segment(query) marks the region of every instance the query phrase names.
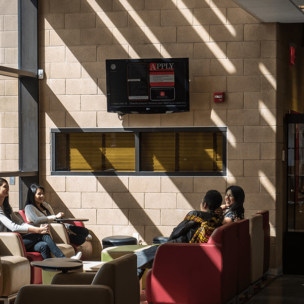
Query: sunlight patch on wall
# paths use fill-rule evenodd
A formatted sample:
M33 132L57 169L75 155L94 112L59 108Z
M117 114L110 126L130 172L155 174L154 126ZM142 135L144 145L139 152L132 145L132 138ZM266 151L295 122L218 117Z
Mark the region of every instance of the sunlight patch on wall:
M226 56L222 50L221 50L217 44L216 44L212 49L208 43L206 43L206 45L215 56L215 57L220 58L225 58ZM236 68L229 59L226 61L220 61L220 62L224 68L225 68L228 73L232 74L236 73ZM196 32L203 42L209 42L210 41L206 41L205 37L209 35L208 34L206 30L202 27L202 29L198 30L197 27L192 27ZM189 19L185 12L187 10L179 9L180 12L189 23L189 25L192 25L192 21L195 24L200 24L199 22L193 14L192 16L193 20L188 20ZM214 13L216 13L218 17L223 23L224 25L226 24L226 20L224 15L219 11L214 9ZM231 27L227 27L228 30L232 36L236 36L236 34L235 30ZM179 1L184 4L185 7L187 5L181 0Z
M129 54L129 50L130 51L134 52L132 53L139 57L135 50L134 49L125 38L123 35L110 19L111 18L107 18L107 23L104 24L109 28L116 29L118 33L118 34L115 35L115 39L117 39L122 47L123 47L127 54ZM95 2L93 6L91 3L89 3L93 10L95 11L97 10L103 12L102 8L99 6L97 2ZM128 49L128 45L129 47L131 49Z
M259 176L263 176L264 177L260 178L261 187L263 187L275 201L276 197L276 194L275 196L276 190L275 185L273 185L273 184L267 176L266 177L262 170L259 170Z
M261 111L260 109L260 114L263 118L268 124L272 129L274 132L275 134L276 132L276 125L273 123L276 122L276 118L273 114L267 107L262 100L259 100L259 107L263 109Z
M273 75L272 76L269 70L268 70L264 64L260 62L259 64L259 68L262 73L271 85L273 88L274 89L276 90L276 86L277 84L276 80Z

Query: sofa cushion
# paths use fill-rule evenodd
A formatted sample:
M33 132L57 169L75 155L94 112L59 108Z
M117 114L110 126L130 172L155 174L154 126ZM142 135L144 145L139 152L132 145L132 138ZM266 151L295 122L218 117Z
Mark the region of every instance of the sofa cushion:
M67 258L69 258L75 255L75 252L73 247L71 246L73 245L65 244L56 244L58 247ZM53 254L52 255L53 257Z

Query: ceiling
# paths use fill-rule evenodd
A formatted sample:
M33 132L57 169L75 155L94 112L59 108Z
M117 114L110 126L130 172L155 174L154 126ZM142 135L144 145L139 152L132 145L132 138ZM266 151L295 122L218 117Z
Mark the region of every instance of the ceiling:
M304 23L304 0L232 0L237 4L259 20L263 22L269 22L292 23Z

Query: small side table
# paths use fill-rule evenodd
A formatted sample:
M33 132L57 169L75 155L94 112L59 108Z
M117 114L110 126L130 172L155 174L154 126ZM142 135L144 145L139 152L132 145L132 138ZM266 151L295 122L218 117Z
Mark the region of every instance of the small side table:
M83 261L83 272L96 272L107 262L94 261Z
M32 262L31 263L32 267L33 266L42 268L42 275L43 285L47 285L51 284L51 282L54 276L61 271L62 273L66 273L69 271L80 271L82 272L83 265L82 261L74 259L64 258L50 258L52 259L47 259L42 261Z

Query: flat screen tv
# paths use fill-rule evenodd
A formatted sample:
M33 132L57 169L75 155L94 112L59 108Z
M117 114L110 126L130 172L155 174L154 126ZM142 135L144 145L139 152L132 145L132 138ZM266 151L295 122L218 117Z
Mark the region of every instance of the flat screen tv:
M165 59L130 59L106 60L106 75L107 97L107 111L118 113L119 115L128 114L143 114L183 112L189 111L189 62L188 58L173 58Z

